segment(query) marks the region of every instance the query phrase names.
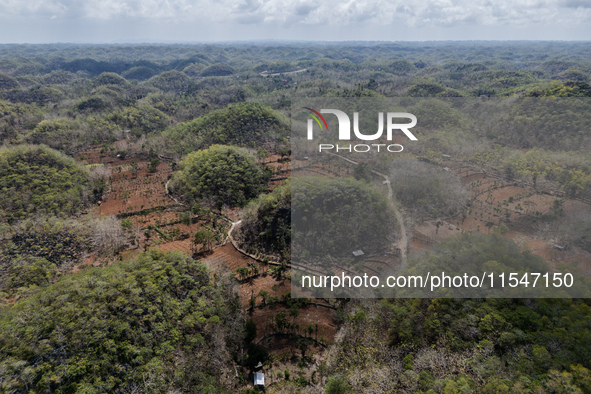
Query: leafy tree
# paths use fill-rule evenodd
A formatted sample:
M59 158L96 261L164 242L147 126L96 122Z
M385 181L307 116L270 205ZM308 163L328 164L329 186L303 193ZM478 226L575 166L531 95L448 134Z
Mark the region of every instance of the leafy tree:
M0 316L0 373L5 391L70 392L82 390L124 391L133 390L149 391L155 387L181 391L199 391L207 387L214 387L217 392L224 389L219 378L225 367L233 364L230 355L232 343L238 345L242 340L230 330L237 317L228 290L223 280L211 281L205 266L178 252L167 254L151 252L129 262L118 262L107 268L88 269L77 275L67 277L41 291L35 296L19 302ZM177 374L180 367L184 374Z
M408 96L415 97L435 97L456 96L460 96L462 95L452 89L448 89L444 86L439 83L435 82L432 78L421 78L416 80L408 89L406 93Z
M257 295L257 297L261 297L263 305L266 305L267 298L269 295L268 291L264 290L261 290Z
M143 81L148 79L155 75L158 72L153 68L145 66L137 66L131 68L127 70L122 74L126 79Z
M60 119L44 120L37 125L33 131L30 137L31 142L38 144L45 144L54 148L59 149L67 148L74 136L76 124L72 120L65 118Z
M249 271L247 267L240 267L236 269L236 272L240 278L242 280L246 279L248 275Z
M214 233L208 230L202 231L196 231L193 242L196 245L201 245L200 252L205 252L211 250L215 237Z
M67 84L76 79L76 75L72 72L61 70L55 70L43 76L43 83L50 85L59 84Z
M139 105L126 108L118 112L112 114L107 118L123 128L128 128L136 134L146 134L152 132L163 130L170 122L168 116L161 111L148 104L139 104Z
M164 91L178 93L182 93L186 92L190 85L191 79L185 74L181 72L174 70L166 71L159 74L150 79L148 83Z
M121 220L121 226L126 230L131 230L133 226L133 222L128 218L125 218Z
M148 168L149 172L153 173L157 172L157 168L160 163L160 160L157 158L155 158L151 160Z
M268 142L275 141L286 136L289 129L286 120L270 108L258 104L245 102L231 105L226 108L212 111L206 115L185 123L180 124L165 131L162 136L172 145L168 149L176 153L185 154L199 148L205 148L213 144L231 144L243 146L253 146Z
M591 97L591 86L585 81L569 81L562 84L555 83L550 87L546 89L540 89L538 86L524 96L532 97ZM570 76L579 79L582 77L585 78L586 76L578 74L575 76L571 73ZM567 73L566 77L569 77Z
M112 106L111 102L102 96L97 95L81 99L76 106L78 110L87 112L96 111L104 111L110 109Z
M37 259L29 262L27 258L23 258L19 257L11 262L5 288L10 289L10 288L14 289L22 287L28 287L33 285L38 286L42 286L50 284L57 274L57 269L56 265L51 263L45 259Z
M271 193L260 195L257 199L252 201L247 207L244 214L242 223L237 234L239 241L243 247L252 252L257 253L261 252L275 256L279 259L289 259L291 251L290 245L291 241L291 188L289 182L288 184L276 187Z
M18 81L13 78L9 76L4 74L0 74L0 90L4 90L15 89L19 87L19 85Z
M333 375L328 378L324 393L327 394L345 394L354 392L350 384L340 375Z
M186 66L183 70L184 73L191 77L197 77L201 76L201 73L205 67L203 64L195 63L191 63L190 65Z
M93 80L93 86L112 85L126 85L127 81L122 77L115 73L111 72L102 73Z
M372 178L372 169L370 165L366 163L360 163L359 165L355 166L353 176L358 180L362 180L366 182L370 182Z
M265 186L268 176L256 163L252 155L240 148L218 145L214 145L208 149L192 153L183 159L179 165L179 170L172 178L171 185L174 192L189 201L206 200L213 204L219 202L232 206L241 206L260 193Z
M201 75L205 77L212 76L223 76L230 75L234 73L234 71L232 67L226 64L220 63L216 63L204 69L201 73Z
M405 59L397 59L388 65L388 70L394 74L400 76L405 75L411 72L415 69L414 65L407 60Z
M419 219L434 217L444 217L456 214L464 207L468 200L469 194L460 181L458 177L435 166L412 159L399 159L392 162L391 169L392 189L397 199Z
M267 157L268 157L269 153L267 150L263 149L258 149L257 152L257 157L263 164Z
M311 255L313 260L330 255L342 259L350 256L352 251L361 248L366 253L375 253L391 246L395 238L396 220L393 209L386 197L367 183L350 178L301 177L293 180L291 184L292 192L292 224L294 228L293 241L298 243L292 250L294 258L309 259Z
M92 186L86 170L80 167L73 159L45 146L32 146L22 145L0 151L0 220L9 220L24 219L31 215L69 215L79 212L86 207L93 198L91 191Z

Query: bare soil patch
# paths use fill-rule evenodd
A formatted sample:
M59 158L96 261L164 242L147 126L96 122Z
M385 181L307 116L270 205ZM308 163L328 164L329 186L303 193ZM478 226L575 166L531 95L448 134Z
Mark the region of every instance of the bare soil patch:
M232 244L228 242L224 245L215 249L212 254L202 259L208 268L214 269L219 268L227 268L234 272L237 268L249 266L249 264L260 265L260 263L253 259L240 253L234 248Z
M298 325L300 329L292 329L284 332L316 338L316 333L308 334L303 332L310 324L314 325L314 330L318 323L318 340L327 344L333 342L336 331L336 325L333 323L337 315L335 310L319 306L311 305L298 308L298 316L294 318L289 314L290 310L287 306L281 305L271 305L264 308L256 308L248 313L249 318L253 319L257 326L257 337L254 342L257 342L267 335L275 333L271 326L272 322L280 312L284 312L287 316L289 323Z
M153 173L149 172L147 162L140 162L138 171L122 171L119 173L113 173L110 178L110 191L100 205L100 211L102 215L108 215L127 214L175 204L173 200L166 195L165 190L165 185L168 178L172 172L168 163L161 163L157 168L157 172Z

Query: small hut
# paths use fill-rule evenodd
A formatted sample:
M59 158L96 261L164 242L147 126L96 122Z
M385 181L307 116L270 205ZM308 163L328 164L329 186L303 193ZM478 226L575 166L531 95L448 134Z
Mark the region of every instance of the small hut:
M254 373L254 385L257 386L263 386L265 385L264 380L264 374L262 373Z
M356 257L360 257L364 255L364 252L360 249L358 250L356 250L352 252L353 256Z

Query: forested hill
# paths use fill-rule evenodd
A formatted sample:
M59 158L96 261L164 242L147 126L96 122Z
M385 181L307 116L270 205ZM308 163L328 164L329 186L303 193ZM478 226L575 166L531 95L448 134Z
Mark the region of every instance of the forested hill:
M254 369L265 372L266 392L273 393L591 393L591 303L589 299L381 299L292 298L291 260L327 250L329 272L388 272L389 268L462 267L470 263L489 271L521 267L572 274L581 289L591 270L591 42L256 42L178 45L0 45L0 393L261 392L252 385ZM292 106L298 98L405 97L399 101L421 120L420 146L370 162L292 153ZM294 222L306 231L292 231L291 211L302 213Z

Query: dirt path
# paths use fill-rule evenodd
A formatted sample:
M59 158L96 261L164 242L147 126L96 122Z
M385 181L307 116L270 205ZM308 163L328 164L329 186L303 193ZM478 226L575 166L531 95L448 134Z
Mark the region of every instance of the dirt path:
M384 178L384 184L386 184L388 189L388 198L391 203L395 213L396 218L400 226L401 238L393 245L400 250L401 256L401 268L406 268L407 258L408 239L406 229L402 215L396 205L393 195L390 178L386 175L376 171L372 169L372 173L373 173ZM355 165L358 165L359 163L355 161L333 153L327 152L329 154L340 158L346 161Z
M234 248L236 250L242 254L258 262L262 262L262 258L249 253L242 249L232 235L234 230L242 223L242 219L237 221L232 221L231 226L227 234L227 238L230 242ZM267 260L266 264L279 266L281 263L274 261Z

